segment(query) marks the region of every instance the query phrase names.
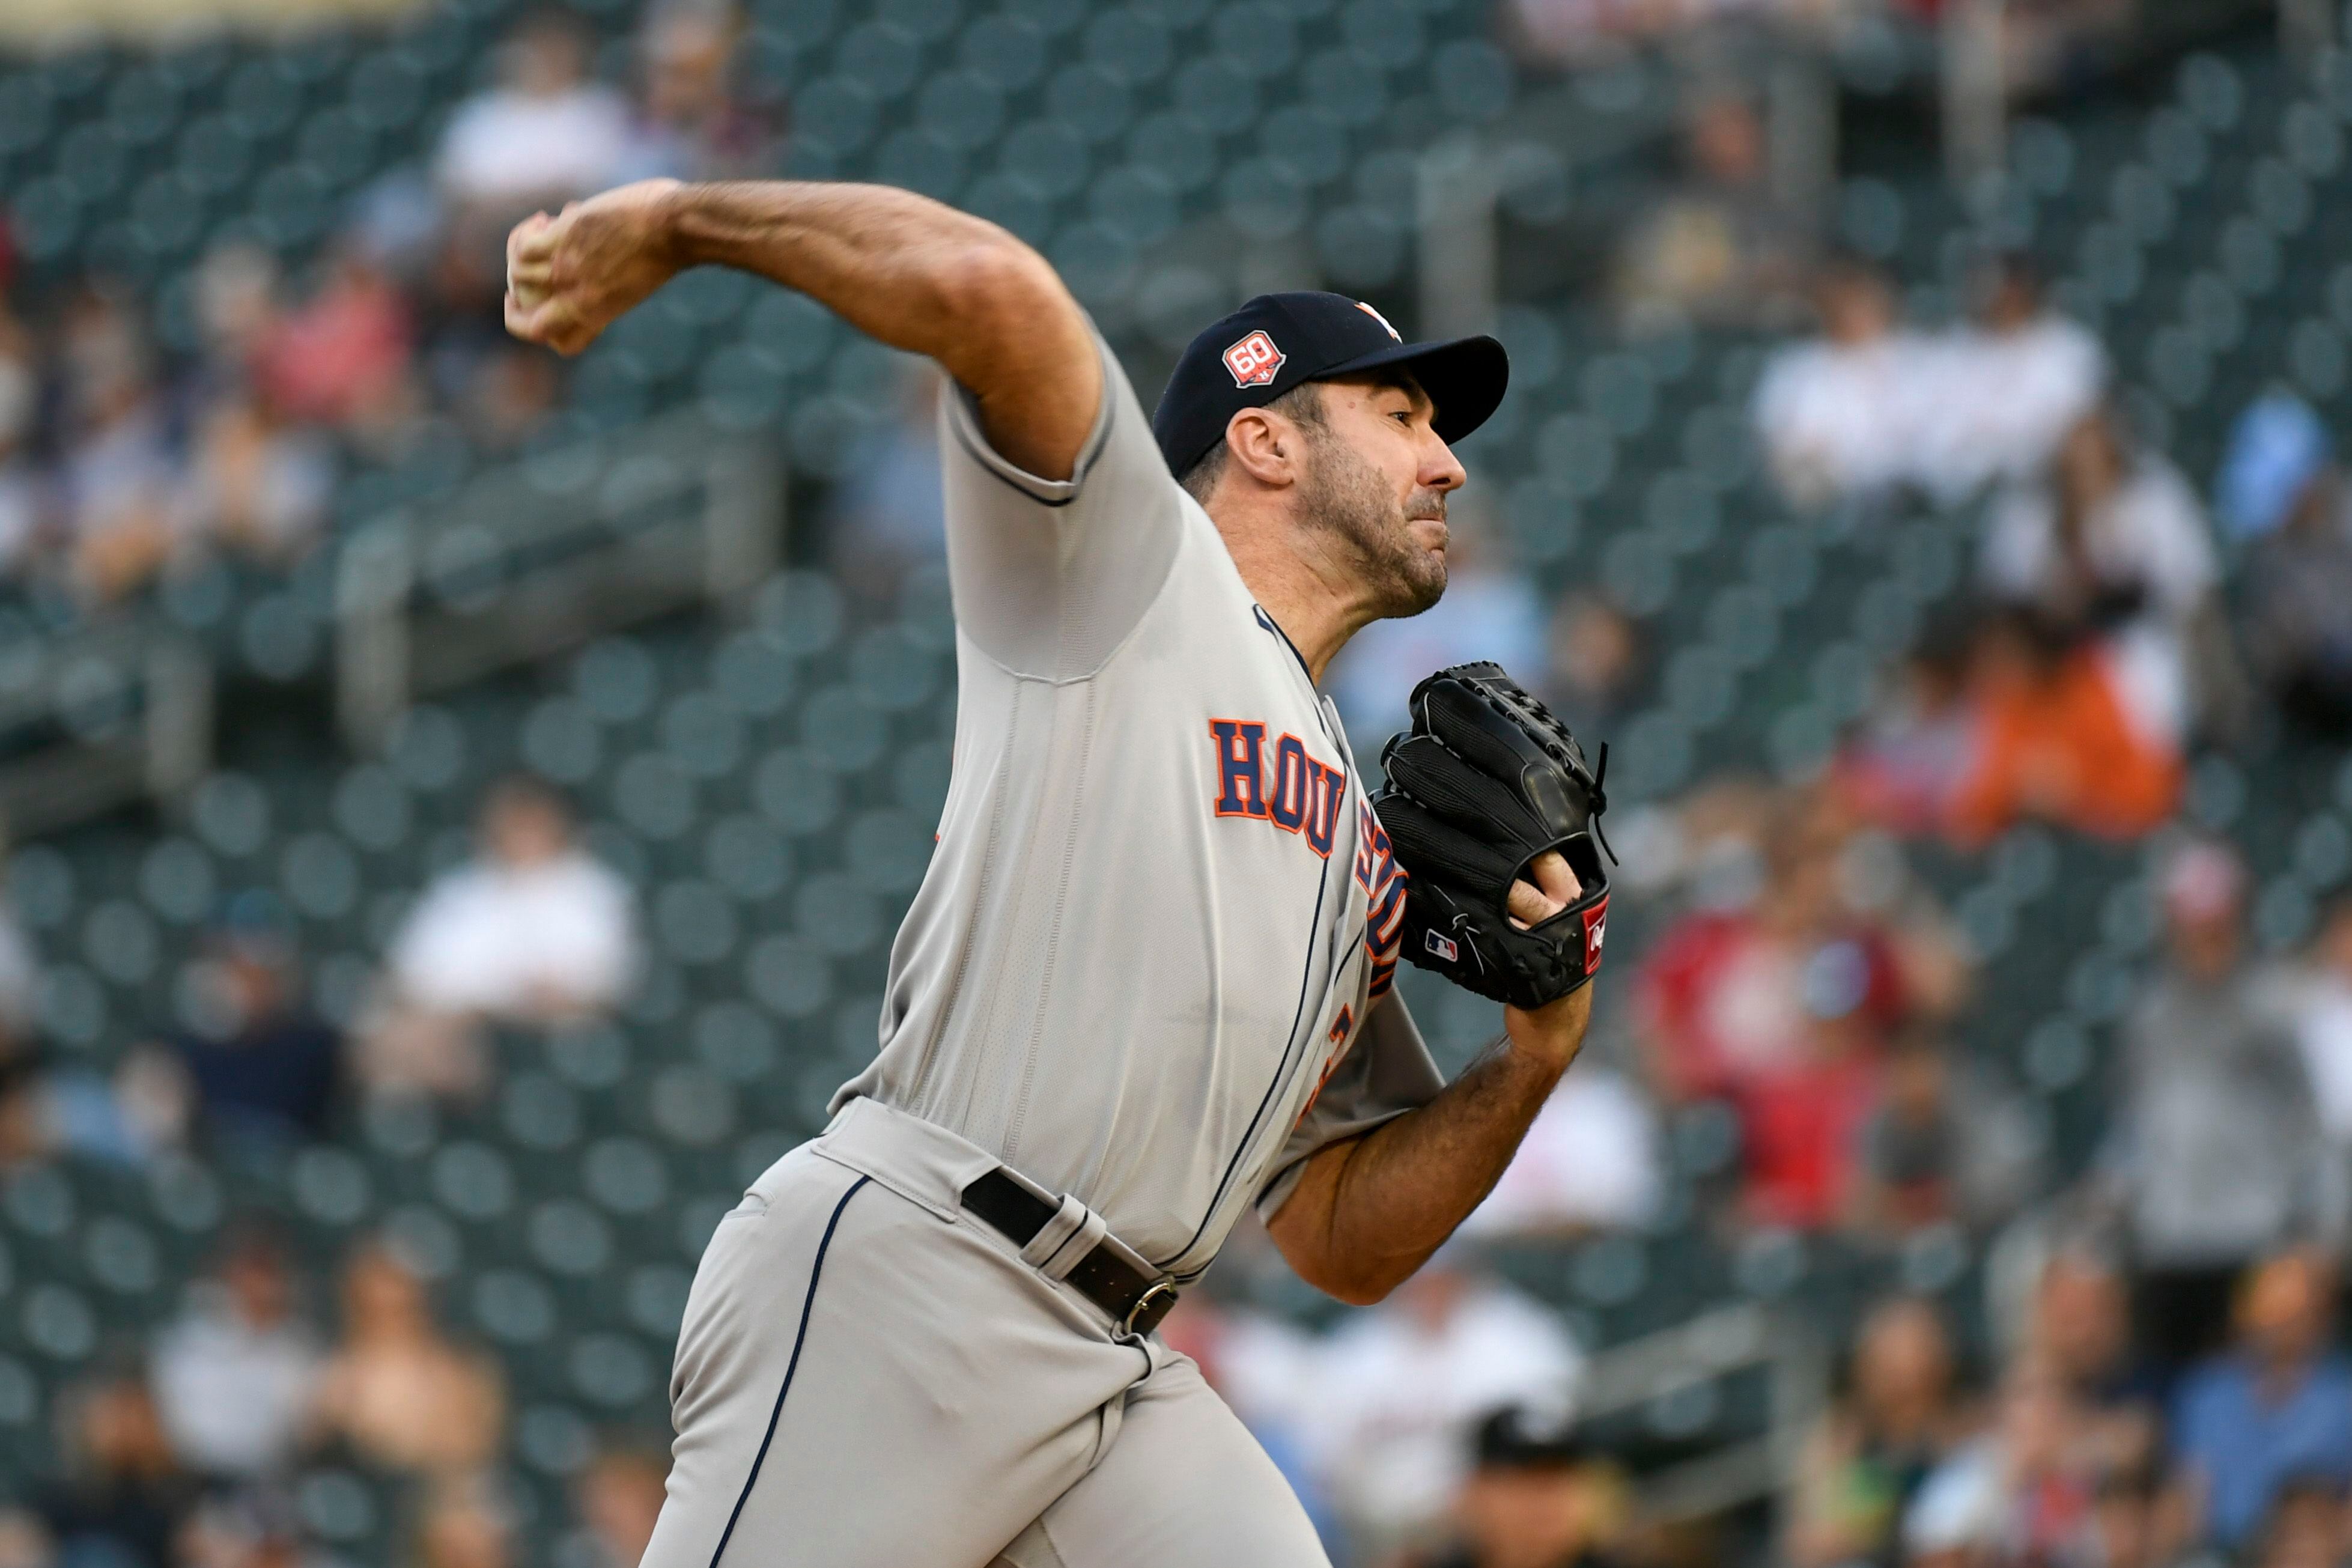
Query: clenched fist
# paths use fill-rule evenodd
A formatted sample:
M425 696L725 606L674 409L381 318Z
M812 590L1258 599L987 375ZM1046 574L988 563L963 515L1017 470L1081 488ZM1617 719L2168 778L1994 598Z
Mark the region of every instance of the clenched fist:
M667 282L681 268L669 219L679 182L661 179L636 182L567 205L554 217L540 213L516 226L508 237L504 321L510 334L569 355L580 353L611 323Z

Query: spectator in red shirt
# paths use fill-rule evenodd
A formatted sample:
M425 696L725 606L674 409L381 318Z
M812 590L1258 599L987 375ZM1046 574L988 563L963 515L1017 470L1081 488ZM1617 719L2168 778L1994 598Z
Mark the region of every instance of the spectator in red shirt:
M256 375L264 393L278 412L295 420L339 426L369 425L382 420L404 392L414 338L410 310L396 283L359 244L346 241L338 250L325 283L307 303L278 317L259 349Z
M1748 908L1694 912L1663 936L1637 979L1637 1008L1653 1072L1670 1101L1720 1096L1735 1104L1742 1123L1748 1215L1764 1223L1815 1227L1832 1222L1847 1197L1861 1127L1878 1101L1885 1042L1912 1012L1942 1006L1946 986L1888 920L1853 909L1841 883L1846 830L1820 795L1789 805L1775 826L1767 887Z

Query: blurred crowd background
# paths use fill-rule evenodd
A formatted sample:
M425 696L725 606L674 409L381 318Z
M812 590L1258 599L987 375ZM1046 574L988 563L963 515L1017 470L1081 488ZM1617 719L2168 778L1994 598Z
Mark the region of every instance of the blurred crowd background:
M1688 1564L2319 1568L2352 1558L2352 1361L2338 1304L2352 1189L2352 506L2336 448L2352 419L2352 71L2331 5L2202 0L444 0L360 15L273 0L221 26L199 5L138 0L99 34L31 6L0 58L0 800L20 800L0 909L0 1568L634 1568L662 1496L667 1358L693 1266L714 1222L873 1051L887 938L929 857L954 722L930 370L874 348L804 301L714 273L683 278L576 363L513 345L499 330L501 236L521 214L645 174L878 177L982 211L1047 250L1149 390L1198 325L1262 287L1345 289L1416 333L1492 327L1513 353L1511 398L1469 447L1444 602L1359 638L1330 681L1364 760L1433 667L1498 658L1611 752L1620 891L1591 1044L1464 1235L1386 1305L1343 1311L1301 1287L1251 1232L1167 1323L1290 1474L1343 1568L1633 1568ZM664 614L568 593L555 631L355 727L346 698L387 602L415 628L533 619L567 563L500 542L591 533L625 563L668 479L710 451L757 460L755 575ZM102 799L92 771L144 724L201 726L201 768ZM1400 984L1451 1068L1494 1037L1494 1009L1412 973ZM200 662L208 707L141 682L163 647ZM418 563L390 602L353 588L388 538Z

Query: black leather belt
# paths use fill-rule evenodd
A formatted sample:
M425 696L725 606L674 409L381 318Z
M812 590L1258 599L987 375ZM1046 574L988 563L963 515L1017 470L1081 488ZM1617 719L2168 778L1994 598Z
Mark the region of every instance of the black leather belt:
M1062 1278L1103 1310L1127 1332L1144 1335L1155 1328L1177 1301L1177 1291L1171 1279L1144 1276L1105 1242L1098 1243ZM960 1193L960 1204L1020 1247L1025 1247L1060 1211L1060 1204L1034 1194L1000 1166L973 1181Z

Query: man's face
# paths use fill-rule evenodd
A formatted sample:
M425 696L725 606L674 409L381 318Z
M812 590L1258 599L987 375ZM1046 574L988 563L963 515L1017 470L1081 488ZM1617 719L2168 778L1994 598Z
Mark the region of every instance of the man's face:
M1309 457L1299 496L1302 521L1330 539L1349 559L1383 617L1415 616L1436 604L1446 585L1446 495L1465 481L1462 467L1430 425L1434 407L1419 389L1401 384L1342 381L1320 384L1321 426L1304 425Z
M2110 1271L2063 1258L2047 1269L2041 1283L2037 1328L2043 1347L2063 1372L2077 1378L2094 1378L2112 1370L2127 1348L2128 1326L2127 1304L2120 1279Z

